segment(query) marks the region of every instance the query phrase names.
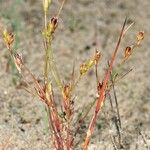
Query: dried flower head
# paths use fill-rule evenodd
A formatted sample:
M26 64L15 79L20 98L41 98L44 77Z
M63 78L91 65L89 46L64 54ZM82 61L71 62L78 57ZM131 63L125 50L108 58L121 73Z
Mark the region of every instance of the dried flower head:
M139 45L144 38L144 32L142 31L140 31L137 36L137 45Z
M87 72L87 68L85 64L84 63L80 65L80 75L82 75L86 73Z
M53 19L52 17L47 26L47 27L48 28L43 31L43 35L48 39L50 39L50 38L55 31L58 25L58 18L57 17L53 17Z
M99 64L98 63L102 55L101 54L97 49L95 53L95 59L94 57L95 61L95 64Z
M63 95L64 99L68 99L70 97L71 89L70 85L65 85L63 89Z
M49 83L48 83L44 86L43 90L45 93L47 99L50 100L50 96L52 95L52 85L50 81Z
M137 36L137 40L143 40L144 38L144 32L142 31L140 31Z
M51 31L53 34L56 29L58 25L58 18L57 17L53 17L53 19L52 17L50 23L51 27Z
M6 30L4 31L3 32L3 38L6 44L8 49L10 49L14 41L14 34L11 32L7 32Z
M89 72L89 70L93 65L98 64L99 61L101 57L101 53L100 52L96 50L95 55L90 59L84 63L80 65L80 75L84 75L88 70Z
M80 75L84 75L86 72L87 74L87 70L88 72L90 68L94 65L95 61L93 59L88 61L87 62L80 65Z
M126 61L132 53L133 50L135 46L133 45L131 46L127 46L124 51L124 57L122 63Z
M129 46L125 48L124 53L124 57L127 58L131 55L132 51L132 48Z

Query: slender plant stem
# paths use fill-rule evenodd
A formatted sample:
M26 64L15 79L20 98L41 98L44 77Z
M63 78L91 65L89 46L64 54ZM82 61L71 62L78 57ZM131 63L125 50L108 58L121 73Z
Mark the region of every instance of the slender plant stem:
M111 58L110 63L108 70L107 70L104 78L102 87L99 92L99 96L100 95L97 101L97 102L94 115L93 116L89 125L89 127L87 131L87 135L86 136L85 141L82 148L84 150L88 150L88 146L92 135L93 134L96 123L96 121L98 113L100 110L103 104L105 99L105 95L106 91L110 76L110 74L112 70L115 59L118 51L119 47L123 34L126 22L126 18L125 20L120 34L120 36L115 49L113 53Z

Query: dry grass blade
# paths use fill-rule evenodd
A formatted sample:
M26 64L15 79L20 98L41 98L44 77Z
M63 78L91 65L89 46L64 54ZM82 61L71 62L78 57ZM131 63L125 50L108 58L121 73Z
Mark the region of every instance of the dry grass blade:
M124 30L123 37L129 29L133 26L134 22L133 22Z
M63 0L59 9L56 17L58 18L59 17L64 5L66 0Z

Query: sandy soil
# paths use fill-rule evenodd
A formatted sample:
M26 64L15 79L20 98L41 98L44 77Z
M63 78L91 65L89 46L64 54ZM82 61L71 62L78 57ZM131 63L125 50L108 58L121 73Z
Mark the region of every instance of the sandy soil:
M77 0L75 1L67 1L60 18L59 27L55 35L53 44L56 62L63 80L67 82L71 72L73 60L76 60L76 72L78 75L79 69L79 65L93 54L95 50L95 41L97 41L97 48L102 52L103 57L99 67L99 71L102 78L107 61L115 46L121 26L126 16L128 17L128 25L133 21L135 23L124 38L120 48L119 61L122 57L123 49L134 42L137 31L145 31L145 38L141 46L134 53L132 57L124 67L125 70L133 68L133 71L129 74L116 85L116 89L122 123L122 141L124 150L147 150L150 145L150 71L150 49L149 51L150 43L150 12L149 8L150 4L150 0L131 0L133 1L125 0ZM1 38L0 40L0 149L5 146L10 150L42 150L53 149L51 145L51 139L49 138L49 134L46 130L46 124L44 123L45 113L43 104L38 99L32 97L22 89L16 88L12 82L12 74L5 71L7 60L6 58L7 52ZM19 40L18 50L22 53L27 64L36 75L41 79L43 70L43 48L41 31L43 27L43 16L42 5L40 1L30 0L16 1L18 0L0 0L0 23L13 30L15 25L13 20L17 20L19 28L17 29ZM97 126L89 148L91 150L114 150L110 137L110 132L115 135L115 131L110 129L107 125L104 112L110 113L109 101L107 99L105 106L97 122ZM75 104L77 113L81 112L87 101L91 101L95 95L95 77L92 70L79 85L75 93ZM52 5L49 14L51 16L55 15L59 7L58 1L54 1ZM81 149L78 145L75 149ZM85 124L85 127L87 127L88 120Z

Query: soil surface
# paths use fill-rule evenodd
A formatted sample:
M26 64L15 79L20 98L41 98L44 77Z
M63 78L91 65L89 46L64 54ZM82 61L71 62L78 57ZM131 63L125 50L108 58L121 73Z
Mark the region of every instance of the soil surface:
M118 101L122 126L121 133L121 138L122 148L117 149L132 150L148 150L150 147L150 62L150 28L150 0L101 0L78 0L67 1L60 16L58 28L54 36L53 45L55 61L63 81L65 83L69 82L73 64L75 60L75 68L76 76L79 76L79 65L94 55L96 47L101 52L103 56L98 68L101 81L109 59L114 49L123 23L126 17L128 18L127 25L134 22L134 25L129 29L120 46L117 63L123 59L124 50L126 46L131 46L136 39L136 36L139 31L144 31L145 37L140 47L136 48L131 57L123 67L124 73L131 69L132 71L116 84L115 89ZM40 102L38 98L33 97L22 88L23 80L15 76L15 71L12 67L7 65L10 59L1 37L0 39L0 149L17 150L44 150L53 149L49 133L47 129L45 106ZM40 80L42 79L43 69L43 59L44 54L42 36L42 32L44 20L42 6L42 1L30 0L0 0L0 25L7 28L15 33L17 38L15 47L22 55L27 65ZM114 148L110 136L111 135L117 139L117 134L108 97L107 96L105 104L98 118L95 131L88 150L113 150ZM83 109L86 109L87 104L91 102L96 96L96 83L94 69L92 69L81 81L78 85L74 94L75 112L77 114L81 113ZM49 19L56 14L60 5L59 0L52 2L49 13ZM84 135L94 109L92 109L86 120L81 133ZM58 104L60 97L58 88L54 85L54 90ZM83 143L83 137L78 134L76 142ZM81 149L80 144L77 144L74 149ZM112 100L114 101L113 91L112 94Z

